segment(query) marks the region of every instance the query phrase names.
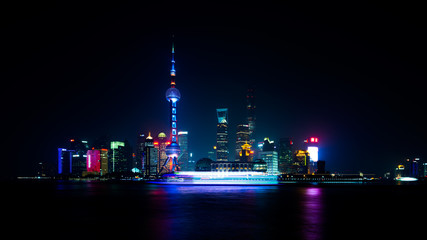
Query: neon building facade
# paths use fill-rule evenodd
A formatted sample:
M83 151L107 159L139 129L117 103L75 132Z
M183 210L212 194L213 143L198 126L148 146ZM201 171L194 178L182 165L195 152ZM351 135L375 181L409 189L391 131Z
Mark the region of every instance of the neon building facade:
M65 149L66 148L58 148L58 170L58 174L71 174L72 172L72 155L74 151Z
M101 156L100 150L88 150L86 156L87 154L87 162L86 164L87 168L87 172L95 172L99 173L101 168L101 162L100 164Z
M170 125L171 129L170 134L170 143L166 147L166 154L168 158L162 167L160 171L169 172L173 172L178 165L178 159L180 155L180 147L177 142L178 133L177 130L177 103L181 97L180 91L176 87L175 77L176 75L174 55L175 51L174 50L174 45L172 42L172 59L171 61L172 65L170 73L171 79L171 87L167 90L165 95L167 100L170 104Z

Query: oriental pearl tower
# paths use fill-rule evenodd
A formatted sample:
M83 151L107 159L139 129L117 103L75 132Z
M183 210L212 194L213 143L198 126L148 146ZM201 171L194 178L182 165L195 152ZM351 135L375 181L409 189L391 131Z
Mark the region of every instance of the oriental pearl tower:
M166 154L168 158L163 167L168 172L172 172L179 168L178 163L178 159L180 155L180 148L177 142L177 103L181 97L181 95L179 91L176 87L175 79L176 73L174 65L175 64L174 55L174 43L172 43L172 59L171 61L172 65L170 73L171 79L171 87L167 90L165 95L167 100L170 104L170 124L171 130L170 134L171 138L170 140L170 144L166 146Z

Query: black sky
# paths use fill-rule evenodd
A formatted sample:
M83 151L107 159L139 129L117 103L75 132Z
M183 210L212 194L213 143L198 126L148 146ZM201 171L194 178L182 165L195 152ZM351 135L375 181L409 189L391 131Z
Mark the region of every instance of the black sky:
M21 3L4 6L2 26L4 74L1 100L5 109L8 156L1 160L7 164L2 170L3 175L30 175L37 162L44 160L55 164L56 148L71 138L78 137L92 141L99 136L108 135L113 139L135 142L137 133L168 131L168 106L164 94L169 85L171 34L175 35L177 86L183 96L179 104L178 127L189 132L191 150L197 159L206 156L206 152L215 144L216 120L215 108L229 107L230 143L235 141L235 126L245 120L245 96L248 85L256 85L257 111L257 138L269 137L277 141L281 137L293 137L296 143L309 136L317 136L321 140L320 157L327 161L327 169L339 171L384 173L406 157L427 157L425 83L426 78L425 15L418 5L346 4L264 5L243 3L222 5L208 4L129 4L45 3Z

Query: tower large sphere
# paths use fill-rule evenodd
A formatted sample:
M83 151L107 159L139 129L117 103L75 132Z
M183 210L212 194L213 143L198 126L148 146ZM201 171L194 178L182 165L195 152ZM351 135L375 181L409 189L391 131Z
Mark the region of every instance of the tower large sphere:
M176 88L169 88L166 92L166 98L169 102L171 101L175 102L179 100L181 97L179 90Z

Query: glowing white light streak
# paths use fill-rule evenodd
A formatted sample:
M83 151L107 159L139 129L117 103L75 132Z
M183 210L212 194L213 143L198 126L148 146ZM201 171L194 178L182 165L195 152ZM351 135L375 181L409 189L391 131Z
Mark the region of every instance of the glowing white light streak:
M396 178L397 181L418 181L418 179L417 178L409 177L399 177L401 178Z
M315 162L319 161L318 160L318 147L314 147L310 146L307 149L308 153L309 151L310 157L310 161Z

